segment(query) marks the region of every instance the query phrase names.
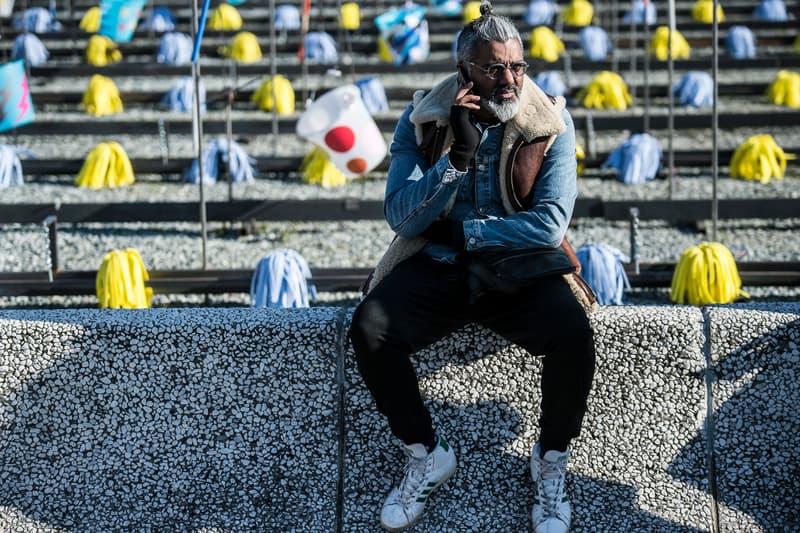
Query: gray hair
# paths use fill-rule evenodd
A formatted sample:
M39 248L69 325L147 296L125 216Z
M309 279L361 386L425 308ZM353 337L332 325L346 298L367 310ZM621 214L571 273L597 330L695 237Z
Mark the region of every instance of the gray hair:
M477 56L478 48L481 44L494 41L505 42L511 39L516 39L524 50L522 41L518 30L509 18L495 13L490 2L486 0L481 2L480 10L481 16L464 26L459 34L457 42L456 58L458 62L470 62Z

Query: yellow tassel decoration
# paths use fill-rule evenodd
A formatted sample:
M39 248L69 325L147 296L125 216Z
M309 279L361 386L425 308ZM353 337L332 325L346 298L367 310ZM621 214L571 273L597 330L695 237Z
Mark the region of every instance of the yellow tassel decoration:
M149 280L149 275L146 270L141 255L134 249L128 248L124 250L114 250L104 256L96 277L96 293L100 309L141 309L150 307L153 293L153 289L145 286L145 281Z
M355 2L349 2L342 4L340 10L338 24L340 28L347 30L357 30L360 26L361 17L359 5Z
M75 182L76 186L97 189L105 187L111 188L133 184L135 180L133 168L127 154L120 144L116 142L105 142L97 145L87 156Z
M585 159L585 152L580 144L576 143L576 152L577 168L577 172L579 175L582 174L585 166L583 162Z
M99 30L101 22L102 14L100 7L96 6L87 10L87 11L80 21L79 26L81 29L88 33L95 33Z
M553 62L557 61L559 56L565 49L564 44L548 26L539 26L532 30L530 37L529 54L533 57L543 58L546 62Z
M477 1L470 1L464 5L462 14L464 25L468 24L481 16L480 12L480 8L481 2Z
M602 71L593 78L589 85L581 90L576 97L581 101L586 108L607 109L609 108L621 110L627 109L628 105L632 103L632 97L629 92L627 86L619 74L609 71Z
M208 20L208 27L213 30L220 31L238 31L243 26L243 20L237 9L231 5L226 3L222 3L216 7Z
M789 71L784 69L778 72L775 79L769 86L767 92L770 99L774 104L781 105L796 109L800 107L800 73Z
M587 26L591 24L593 17L593 6L588 0L572 0L569 5L562 10L562 17L565 23L569 25L581 27Z
M95 116L101 116L114 114L123 111L123 104L118 90L112 79L96 74L91 77L88 87L83 96L82 104L86 112Z
M230 47L220 47L220 55L234 59L239 62L244 63L253 63L262 59L262 52L255 35L250 32L239 32L233 37Z
M740 297L749 298L748 294L742 290L742 284L733 255L724 245L714 242L704 242L697 246L686 249L682 254L673 274L670 297L673 302L680 304L687 303L691 305L721 304L730 303Z
M691 12L692 18L696 21L711 24L713 23L714 9L714 0L698 0L692 8ZM717 22L722 23L725 19L724 13L720 3L717 3Z
M85 53L85 58L88 63L95 66L105 66L109 64L119 62L122 58L122 54L117 48L113 40L106 36L100 35L93 35L89 40Z
M306 183L321 185L322 187L327 188L344 185L347 181L347 177L332 163L326 151L320 147L316 147L303 158L300 170L303 174L303 178Z
M668 60L669 54L669 42L670 31L668 26L659 26L655 32L649 44L650 53L655 56L658 60L663 61ZM683 36L678 30L671 31L672 51L672 55L673 59L689 59L691 52L689 44Z
M795 159L796 155L785 153L770 134L752 135L739 146L732 157L729 167L730 176L759 181L767 184L773 176L778 180L784 177L787 164L787 160Z
M251 101L258 104L260 110L271 111L275 109L278 114L287 115L294 113L295 109L295 95L290 81L282 75L276 75L274 81L270 78L265 79L257 90L252 94ZM273 100L273 86L277 104Z

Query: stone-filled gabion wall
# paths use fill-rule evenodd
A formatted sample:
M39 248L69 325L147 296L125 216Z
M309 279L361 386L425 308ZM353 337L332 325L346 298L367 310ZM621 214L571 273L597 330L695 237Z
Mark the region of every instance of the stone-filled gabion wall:
M351 308L269 310L215 309L0 311L0 530L25 532L139 530L202 531L378 531L378 513L383 497L402 470L402 455L359 378L346 334ZM574 509L572 531L710 531L717 506L721 532L797 530L799 505L797 379L800 362L800 304L749 305L705 307L603 307L592 316L598 352L597 371L583 433L574 443L568 483ZM529 531L533 490L528 469L530 449L537 437L540 361L484 329L469 326L414 356L423 389L439 430L448 437L460 460L458 473L430 499L424 518L414 531Z

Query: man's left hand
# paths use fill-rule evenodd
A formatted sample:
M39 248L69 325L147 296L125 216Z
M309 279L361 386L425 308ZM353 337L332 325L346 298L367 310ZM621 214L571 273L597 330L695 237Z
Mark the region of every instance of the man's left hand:
M465 250L465 239L463 225L463 221L449 220L436 220L420 234L431 241L436 243L450 246L459 251Z

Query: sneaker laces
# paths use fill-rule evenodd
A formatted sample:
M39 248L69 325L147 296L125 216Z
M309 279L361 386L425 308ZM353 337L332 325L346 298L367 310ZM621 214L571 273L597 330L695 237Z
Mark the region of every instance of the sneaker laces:
M398 498L403 506L407 507L416 501L421 486L430 471L432 464L432 454L428 454L425 458L415 458L407 452L408 457L408 461L405 468L405 473L399 487L399 493Z
M551 463L540 459L541 466L539 484L539 494L542 506L543 516L547 518L553 517L562 518L559 513L559 504L564 498L564 483L566 472L566 464L560 463Z

